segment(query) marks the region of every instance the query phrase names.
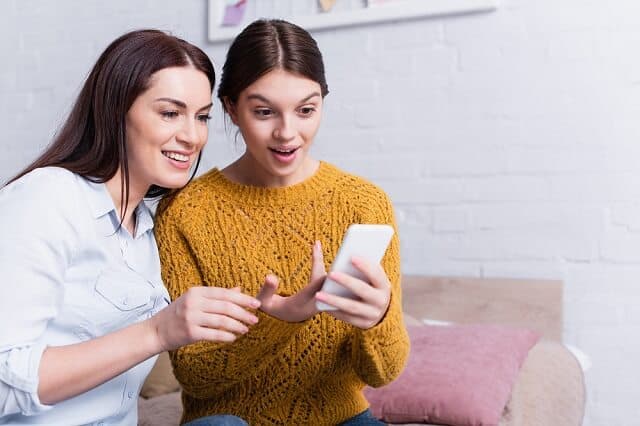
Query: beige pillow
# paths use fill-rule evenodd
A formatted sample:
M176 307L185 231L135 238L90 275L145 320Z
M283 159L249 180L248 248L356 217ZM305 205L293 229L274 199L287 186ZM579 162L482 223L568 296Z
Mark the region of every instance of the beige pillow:
M144 398L150 398L180 390L180 386L174 375L168 352L162 352L159 356L155 364L142 387L140 395Z

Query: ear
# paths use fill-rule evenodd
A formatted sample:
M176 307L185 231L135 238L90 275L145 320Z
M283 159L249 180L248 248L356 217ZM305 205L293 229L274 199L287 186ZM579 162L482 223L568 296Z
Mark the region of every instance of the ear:
M237 115L237 111L236 106L228 97L224 97L223 102L224 100L224 106L232 121L237 127L238 124Z

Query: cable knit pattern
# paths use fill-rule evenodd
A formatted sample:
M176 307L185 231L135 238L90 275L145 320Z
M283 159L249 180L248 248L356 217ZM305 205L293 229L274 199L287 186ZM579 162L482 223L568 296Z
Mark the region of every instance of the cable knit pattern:
M170 353L175 373L183 388L184 422L207 415L225 413L238 415L253 425L335 425L365 410L369 406L362 393L365 384L376 387L390 382L402 371L408 355L409 342L401 313L399 242L396 234L383 260L383 266L392 284L392 295L389 309L381 322L370 330L360 330L323 312L302 323L286 323L258 311L259 323L231 344L199 342ZM196 285L227 287L241 286L246 294L257 295L267 273L274 273L280 278L279 295L294 294L309 282L312 244L317 240L322 241L325 265L328 269L336 254L346 228L353 223L384 223L396 226L391 203L383 191L363 179L343 172L331 165L321 162L318 171L303 183L284 188L268 188L244 186L231 182L216 168L196 180L171 199L165 200L159 208L156 232L163 268L163 278L173 299Z

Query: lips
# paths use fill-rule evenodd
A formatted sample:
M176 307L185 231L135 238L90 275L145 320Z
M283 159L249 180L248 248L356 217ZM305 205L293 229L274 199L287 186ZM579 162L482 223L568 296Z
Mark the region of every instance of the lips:
M188 162L189 160L189 156L187 155L171 151L162 151L162 154L166 157L176 161L183 162Z
M296 158L296 154L300 147L301 146L296 147L269 147L269 151L270 150L274 158L280 163L284 165L291 164Z
M170 164L174 167L181 170L188 170L191 166L191 155L178 152L174 151L162 151L163 156L167 158Z
M279 155L287 156L291 155L296 152L299 148L300 147L283 147L271 148L270 146L269 150Z

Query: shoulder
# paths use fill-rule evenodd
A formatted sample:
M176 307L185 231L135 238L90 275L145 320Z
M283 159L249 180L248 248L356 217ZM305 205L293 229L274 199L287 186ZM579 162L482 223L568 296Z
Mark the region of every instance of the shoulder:
M54 167L47 167L34 170L6 186L0 190L0 231L3 235L10 234L16 230L28 230L33 235L44 235L52 238L69 239L85 220L85 209L79 208L83 196L80 187L83 178L65 169Z
M322 164L335 179L335 184L339 191L342 195L351 199L358 200L365 203L377 200L386 203L390 202L387 194L383 189L366 178L350 173L346 172L331 164L322 162Z
M323 165L335 179L335 183L336 194L339 198L339 204L341 208L349 211L355 218L363 223L389 223L395 221L394 216L392 203L389 197L382 188L365 178L357 175L346 172L333 165L324 162Z
M66 169L59 167L45 167L38 168L26 174L3 188L3 193L5 189L12 191L34 191L61 188L70 184L76 184L77 175Z
M196 178L184 187L164 197L159 203L157 211L157 221L174 220L186 214L190 215L198 212L208 201L216 186L215 177L219 172L217 168L212 170Z
M0 190L0 202L4 203L18 201L22 204L48 204L52 207L57 205L61 207L69 203L73 203L78 195L79 181L83 178L63 168L57 167L45 167L33 170Z

